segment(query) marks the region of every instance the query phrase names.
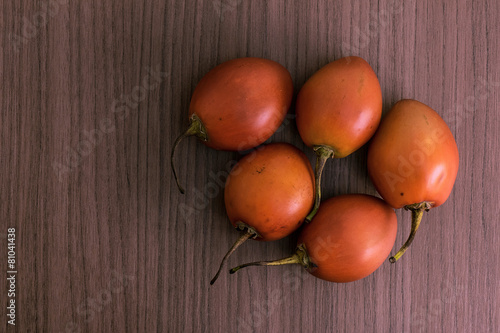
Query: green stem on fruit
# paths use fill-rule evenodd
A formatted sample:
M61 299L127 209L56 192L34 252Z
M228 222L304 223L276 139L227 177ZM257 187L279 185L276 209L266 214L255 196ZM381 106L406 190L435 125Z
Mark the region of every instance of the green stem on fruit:
M255 238L259 236L255 229L249 226L242 222L237 222L237 228L241 230L246 230L236 241L223 258L221 262L218 270L216 274L210 282L211 285L213 285L217 279L223 267L230 256L236 249L246 241L251 238Z
M230 270L230 274L233 274L242 268L250 266L277 266L289 264L298 264L302 266L308 270L311 268L316 267L316 265L310 261L310 259L308 255L304 244L300 244L297 248L295 253L291 256L286 258L281 259L272 261L266 261L254 262L241 265L235 267Z
M205 128L199 117L194 113L190 118L190 124L187 130L176 139L173 146L171 153L171 166L174 176L175 180L180 192L183 194L186 193L180 184L179 181L174 164L174 154L177 147L182 140L187 137L195 135L199 138L204 141L208 141L208 136Z
M412 214L412 222L410 234L407 240L404 244L395 255L389 258L390 263L395 263L404 254L411 244L415 236L418 229L423 216L424 211L428 211L432 207L432 203L428 202L424 202L405 206L404 208L407 210L411 210Z
M317 155L316 161L315 172L315 200L314 205L312 210L305 219L308 224L316 214L319 208L321 201L321 179L323 171L326 161L330 158L334 158L335 154L334 150L330 147L326 146L314 146L313 148Z

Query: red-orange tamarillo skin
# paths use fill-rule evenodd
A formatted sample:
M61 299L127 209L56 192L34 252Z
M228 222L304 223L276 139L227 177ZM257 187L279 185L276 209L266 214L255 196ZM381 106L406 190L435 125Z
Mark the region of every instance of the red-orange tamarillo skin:
M267 241L278 240L290 234L300 226L312 205L314 196L314 174L309 161L304 153L292 145L285 143L273 143L265 146L255 152L244 157L232 170L227 178L224 196L227 215L233 226L238 227L238 223L242 222L252 227L259 234L255 239Z
M361 279L373 273L385 260L393 247L397 230L397 219L394 210L381 199L369 195L359 194L349 194L335 197L324 201L312 221L304 227L299 236L297 250L291 257L276 261L253 263L239 266L231 270L231 274L243 267L255 265L301 264L313 275L321 279L334 282L349 282Z
M293 83L288 70L278 63L267 59L255 58L240 58L228 61L214 68L201 79L193 93L189 110L189 116L197 115L207 131L208 140L204 141L207 146L220 150L246 150L257 146L267 140L281 124L290 107L293 93Z
M394 208L405 208L412 211L412 229L409 239L401 249L390 261L395 262L404 252L410 244L420 223L424 211L439 206L445 202L449 196L454 185L458 170L459 160L458 148L452 133L441 117L432 109L423 103L413 100L401 100L395 104L383 119L378 130L374 136L368 151L368 171L371 179L380 195Z
M290 107L293 94L293 83L288 70L278 63L271 60L259 58L238 58L220 64L207 73L198 83L193 93L189 109L190 126L186 132L177 139L172 150L172 161L175 148L184 137L194 135L201 139L206 145L214 149L234 151L245 150L255 147L266 141L279 127ZM176 177L175 170L172 163L172 168Z
M328 158L341 158L349 155L358 149L370 139L377 129L382 113L382 97L380 85L376 74L366 61L358 57L345 57L330 63L323 67L310 78L301 89L297 97L296 108L296 122L302 140L317 152L316 173L316 198L314 210L308 215L307 220L311 220L319 206L321 197L321 176L324 165Z
M265 241L278 240L291 234L302 224L314 201L314 174L310 162L304 153L292 145L285 143L273 143L262 147L241 159L231 171L227 179L224 194L225 203L227 214L232 225L245 232L230 250L223 260L220 267L222 268L229 255L242 243L250 238ZM211 283L215 282L220 270Z

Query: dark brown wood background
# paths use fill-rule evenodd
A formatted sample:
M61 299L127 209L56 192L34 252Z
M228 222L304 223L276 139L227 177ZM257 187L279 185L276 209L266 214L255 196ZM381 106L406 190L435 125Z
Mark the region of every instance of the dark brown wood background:
M0 275L7 276L7 227L15 227L17 248L16 327L19 332L332 332L496 332L500 331L499 180L500 33L499 28L500 6L497 0L475 1L347 1L220 0L114 1L21 0L0 2L0 65L1 81L0 146L1 176ZM431 106L446 120L456 138L460 153L460 166L455 188L446 204L428 213L411 248L398 264L384 263L372 276L350 284L333 284L313 278L299 267L253 268L231 276L225 272L212 288L208 284L222 256L238 235L225 216L222 187L216 179L223 179L230 161L240 158L240 153L212 151L194 139L184 141L178 155L181 181L188 191L184 196L177 191L170 169L170 150L174 139L186 128L189 99L198 80L217 64L236 57L255 56L276 60L290 70L296 90L322 65L346 55L360 55L370 63L381 81L385 113L400 98L415 98ZM349 157L328 163L324 177L324 198L348 192L376 193L366 174L366 146ZM279 258L290 254L297 240L295 235L274 243L248 242L231 258L229 265L255 260ZM298 136L292 109L283 127L269 140L291 142L314 157ZM398 211L399 229L394 252L405 239L410 227L408 212ZM12 330L6 318L7 282L1 284L0 331Z

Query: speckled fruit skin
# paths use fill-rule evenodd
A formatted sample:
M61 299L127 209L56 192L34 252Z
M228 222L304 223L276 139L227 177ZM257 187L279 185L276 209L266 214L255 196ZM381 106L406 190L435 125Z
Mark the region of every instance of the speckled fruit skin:
M293 83L289 72L280 64L271 60L259 58L238 58L222 63L211 70L200 80L193 93L189 110L190 118L194 113L199 118L205 127L208 140L204 142L209 147L220 150L228 150L232 151L245 150L258 146L269 138L279 127L290 107L293 94Z
M314 202L314 175L309 161L304 153L292 145L285 143L273 143L260 148L241 159L231 171L227 179L224 194L227 214L232 224L237 228L237 222L242 222L255 229L260 236L258 240L270 241L280 239L292 233L301 225Z

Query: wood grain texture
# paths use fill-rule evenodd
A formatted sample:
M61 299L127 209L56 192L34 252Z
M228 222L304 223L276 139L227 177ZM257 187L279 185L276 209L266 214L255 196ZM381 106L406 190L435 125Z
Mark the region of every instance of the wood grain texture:
M195 1L114 1L20 0L0 3L0 71L1 75L0 112L0 274L7 275L7 227L15 227L17 245L16 328L6 324L7 282L0 289L0 331L42 332L498 332L500 328L499 180L500 34L500 6L497 0L417 1L302 1L199 0ZM179 149L180 179L188 191L184 196L178 192L170 170L170 150L174 139L186 128L190 96L201 77L217 64L236 57L255 56L277 60L290 71L296 90L322 65L346 55L360 55L372 65L381 82L385 112L400 98L415 98L434 108L449 124L460 150L460 167L455 187L446 204L428 213L411 248L398 264L385 263L371 276L350 284L334 284L316 279L298 267L254 268L230 276L224 273L212 288L208 284L226 250L238 236L225 215L222 187L217 179L224 179L230 161L239 159L239 153L213 151L192 139ZM324 175L324 198L345 193L376 193L367 176L365 146L350 157L328 163ZM294 249L296 234L273 243L248 242L234 255L229 264L287 256ZM314 153L299 140L292 109L284 124L270 141L287 141L304 150L312 161ZM408 212L398 211L399 228L395 248L404 242L410 226Z

